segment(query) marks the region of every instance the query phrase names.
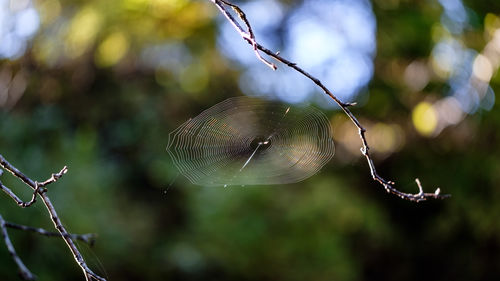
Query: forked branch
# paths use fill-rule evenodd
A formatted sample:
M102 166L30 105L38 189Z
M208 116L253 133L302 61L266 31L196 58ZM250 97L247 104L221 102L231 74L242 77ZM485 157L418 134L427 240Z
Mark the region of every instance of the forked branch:
M252 46L259 60L263 62L274 70L278 67L260 56L260 51L273 58L298 72L312 81L327 95L337 103L344 112L351 120L358 130L362 145L361 152L367 160L372 178L383 186L386 191L407 200L417 202L424 201L428 199L443 199L451 196L447 194L441 194L439 187L432 193L425 193L418 179L415 179L420 192L416 193L405 193L400 191L394 187L394 182L385 180L377 173L376 168L369 152L369 146L365 135L366 130L349 109L350 106L354 106L356 103L343 102L335 95L319 80L292 62L284 58L277 52L273 52L257 42L253 33L250 23L242 9L237 6L225 0L210 0L220 11L232 25L242 38ZM232 9L243 23L245 28L241 25L229 11L228 8Z
M64 167L59 173L52 174L50 178L40 183L29 178L11 164L0 154L0 167L4 169L22 181L32 189L34 193L30 201L24 202L13 192L0 181L0 189L6 193L10 197L21 207L28 207L35 203L37 197L39 196L43 202L57 231L57 233L47 231L43 229L30 227L6 222L0 215L0 228L2 236L12 257L16 263L21 273L21 277L27 280L35 280L34 276L24 265L14 249L7 232L7 227L34 232L47 236L58 236L63 238L77 263L83 271L86 281L96 280L99 281L105 281L105 279L94 273L87 265L76 245L73 239L78 239L90 244L94 241L95 235L91 234L77 235L68 233L61 221L54 207L47 194L46 186L55 182L67 172L67 167ZM0 168L0 177L3 172Z

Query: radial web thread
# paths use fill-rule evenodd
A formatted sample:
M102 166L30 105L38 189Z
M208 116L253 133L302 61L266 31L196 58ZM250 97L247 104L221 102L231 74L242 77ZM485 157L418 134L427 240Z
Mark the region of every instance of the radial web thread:
M167 149L180 173L187 177L194 184L207 186L284 184L298 182L315 174L333 157L335 150L329 121L323 113L314 107L293 107L285 104L246 97L234 97L226 100L204 111L199 115L189 120L170 133Z

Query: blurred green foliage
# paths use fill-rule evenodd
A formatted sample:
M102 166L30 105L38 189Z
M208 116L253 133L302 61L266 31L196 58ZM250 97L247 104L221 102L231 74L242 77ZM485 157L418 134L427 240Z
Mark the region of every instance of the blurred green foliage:
M0 72L27 84L18 100L10 100L0 108L0 153L33 179L43 180L67 164L70 172L49 188L49 194L68 229L76 233L97 232L99 236L95 248L79 244L91 268L112 280L500 280L500 242L500 112L497 101L491 110L481 110L433 135L418 134L411 113L423 101L432 102L446 95L448 87L444 79L434 76L426 87L412 92L405 83L404 70L414 60L428 62L439 32L442 9L436 1L375 0L372 5L377 21L377 52L374 75L365 104L354 110L374 137L375 160L380 174L397 182L399 188L408 192L416 192L415 177L419 177L428 191L437 186L454 197L447 200L413 204L387 194L370 177L368 168L360 153L350 153L349 142L356 150L360 147L354 126L344 126L345 118L338 111L328 111L338 141L336 157L317 175L303 182L286 186L258 187L205 188L192 185L177 172L165 150L169 132L186 120L225 98L242 94L238 87L240 66L224 58L216 46L218 10L207 1L167 0L85 1L35 0L41 19L40 29L24 55L18 59L0 61ZM82 275L62 240L9 230L13 242L25 264L42 280L83 280ZM489 41L486 18L500 17L500 4L496 1L465 1L474 20L460 38L465 45L480 52ZM52 225L42 205L20 210L7 196L1 195L0 213L8 221L50 229ZM178 44L182 52L164 54L167 66L143 67L140 59L145 49L166 43ZM16 280L16 268L5 248L0 244L0 280ZM1 181L28 199L30 192L18 181L5 173ZM377 128L396 135L394 145L377 151L386 141L377 141ZM494 92L500 92L500 75L495 71L490 84ZM283 1L291 11L299 1ZM250 47L240 52L253 52Z

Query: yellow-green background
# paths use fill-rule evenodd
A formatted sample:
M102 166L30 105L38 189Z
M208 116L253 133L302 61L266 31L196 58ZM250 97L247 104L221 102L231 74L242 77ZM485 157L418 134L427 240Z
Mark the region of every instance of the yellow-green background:
M429 135L428 128L420 126L430 103L447 94L446 80L437 77L424 90L410 94L404 82L404 69L414 60L428 61L434 44L433 32L440 28L442 9L435 1L389 0L372 2L377 22L377 51L374 76L369 86L369 100L353 110L372 135L375 161L381 175L397 182L399 188L408 192L416 192L415 177L419 177L428 191L438 186L453 198L416 204L401 200L384 192L380 186L371 180L366 162L357 150L360 145L355 129L338 110L324 111L332 121L338 153L319 174L303 182L284 186L209 188L194 186L181 176L167 189L177 173L165 150L169 133L184 121L225 98L242 95L237 85L241 68L220 53L216 44L218 10L208 1L133 0L79 1L40 0L34 2L41 16L41 26L25 54L16 60L0 60L0 68L23 74L27 83L23 96L12 108L0 108L0 153L33 179L42 180L67 165L70 171L57 183L49 186L49 194L68 229L75 233L96 232L99 236L95 247L80 246L91 269L112 280L500 280L500 111L497 102L491 110L480 110L436 135ZM13 242L24 263L42 280L83 280L83 276L62 240L9 230ZM194 59L187 65L179 65L175 73L160 69L145 70L136 64L142 47L173 40L185 46ZM480 52L488 42L488 28L499 28L500 4L496 1L467 1L474 22L461 37L465 45ZM0 195L0 214L9 221L51 229L52 225L42 204L21 210L5 195ZM0 280L17 280L17 270L4 245L0 242ZM30 190L5 173L1 181L28 199ZM496 71L490 85L494 91L500 92L500 75ZM292 9L299 1L282 1ZM250 47L240 52L253 52Z

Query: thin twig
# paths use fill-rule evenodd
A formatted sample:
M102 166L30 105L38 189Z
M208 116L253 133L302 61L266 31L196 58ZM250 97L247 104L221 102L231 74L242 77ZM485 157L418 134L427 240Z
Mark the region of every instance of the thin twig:
M238 6L226 1L222 0L216 0L219 2L232 8L233 10L244 23L247 28L247 31L244 31L237 21L233 18L231 14L226 11L225 9L221 10L225 15L227 17L231 18L230 22L232 23L235 28L239 31L240 35L252 45L255 53L256 57L265 64L274 70L278 67L264 58L260 54L258 48L258 44L256 40L251 26L245 14Z
M65 228L62 224L56 212L54 207L46 193L42 193L41 198L50 214L52 220L55 228L57 229L66 243L72 253L75 260L83 271L86 279L86 281L96 280L101 281L107 280L103 278L94 273L87 265L81 254Z
M451 196L447 194L440 194L440 190L438 187L434 193L423 193L421 185L417 178L416 182L419 189L419 193L405 193L398 190L394 187L394 182L385 180L377 172L373 161L369 152L369 146L365 136L366 130L348 108L357 104L355 103L347 103L342 101L335 95L319 80L292 62L279 55L279 52L273 52L256 42L248 20L245 14L239 7L224 0L210 0L221 12L233 26L243 39L247 41L253 48L261 51L271 57L293 69L309 79L322 89L324 93L336 102L357 128L362 144L361 152L367 160L372 178L383 186L386 191L407 200L417 202L424 201L428 199L443 199ZM226 6L228 6L236 12L247 28L248 31L245 31L232 15L227 11ZM273 69L277 69L274 64Z
M5 227L13 229L19 230L36 233L44 236L51 237L62 237L62 235L58 232L52 232L42 228L37 228L5 221ZM91 233L88 233L84 234L69 234L70 238L74 240L79 240L83 242L88 244L89 246L93 246L97 237L97 234Z
M0 189L3 191L17 203L17 205L23 208L29 207L34 203L36 202L36 197L41 188L39 184L36 182L34 183L38 186L37 187L33 192L33 193L32 197L30 201L23 201L14 193L0 181ZM0 170L0 177L3 173L2 169Z
M13 245L9 237L7 230L7 226L5 221L1 215L0 216L0 228L1 234L6 245L9 253L16 264L19 270L19 273L22 279L27 280L35 280L36 278L24 264L20 258L17 254Z
M72 238L63 225L51 201L47 194L45 189L39 189L47 185L55 182L65 174L67 173L67 166L63 167L60 172L51 175L51 177L43 182L39 183L30 179L12 165L0 154L0 166L7 171L8 171L13 175L18 178L35 191L36 191L41 198L49 213L54 226L58 231L60 235L66 243L72 254L75 260L84 273L86 281L96 280L101 281L107 280L94 273L87 265L81 254L75 244ZM18 197L2 184L1 189L7 193L10 197L19 199ZM19 200L13 199L17 202Z

